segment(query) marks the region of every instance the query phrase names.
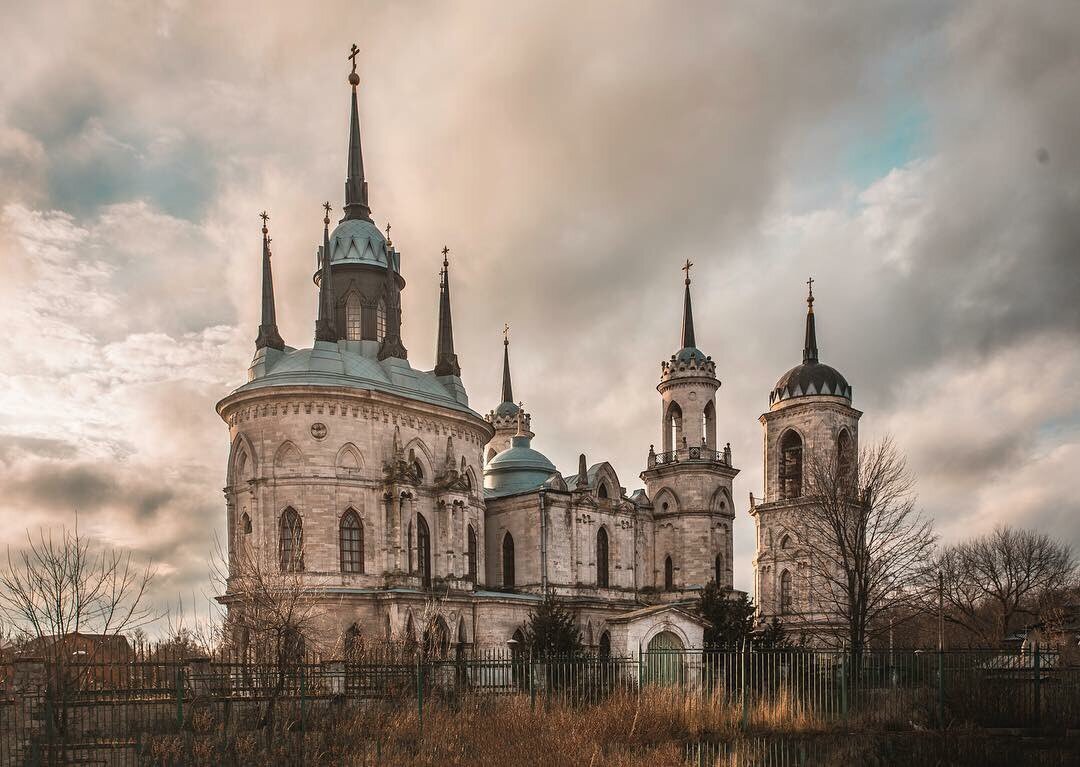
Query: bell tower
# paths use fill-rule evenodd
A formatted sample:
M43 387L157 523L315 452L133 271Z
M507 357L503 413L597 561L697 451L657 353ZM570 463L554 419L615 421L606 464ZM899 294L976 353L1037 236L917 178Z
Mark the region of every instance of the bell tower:
M732 525L734 517L732 483L739 470L732 467L730 445L717 446L715 395L721 384L716 375L715 361L697 348L692 312L690 270L694 265L688 260L684 265L684 309L680 350L661 364L661 377L657 389L661 397L661 421L660 450L651 444L646 470L640 475L653 506L652 586L658 591L681 599L714 579L720 586L732 587Z

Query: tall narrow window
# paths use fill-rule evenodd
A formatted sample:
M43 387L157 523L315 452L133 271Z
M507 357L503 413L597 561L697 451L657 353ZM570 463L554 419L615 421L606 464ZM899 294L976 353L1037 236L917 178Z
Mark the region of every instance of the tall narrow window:
M411 575L414 571L414 560L413 556L414 552L413 543L413 523L410 521L407 527L407 570Z
M716 433L716 422L715 405L711 399L705 406L703 410L702 437L702 441L709 450L717 450Z
M362 304L360 295L354 291L349 293L346 299L345 309L346 327L346 340L361 340L362 336Z
M514 540L508 531L504 537L502 547L502 556L503 586L506 588L515 588L515 561Z
M780 612L783 614L789 614L792 610L791 571L784 570L781 575L780 586Z
M673 576L673 563L670 555L665 558L664 573L664 586L665 590L670 591L674 589Z
M467 573L469 578L475 581L477 576L477 538L476 533L472 525L469 524L467 532Z
M681 409L677 403L672 402L669 406L667 413L667 419L665 424L664 437L664 446L665 452L675 451L681 447L682 425L682 413Z
M430 532L424 517L418 513L417 518L417 551L418 571L424 588L430 588L432 575Z
M606 589L609 585L609 545L608 537L605 527L600 527L597 532L596 543L596 566L597 586Z
M724 571L723 560L722 554L718 553L715 558L714 563L714 579L717 586L720 586L724 581L723 575Z
M847 489L853 488L854 483L854 459L852 441L850 434L846 429L842 429L837 438L837 462L838 476L841 486Z
M279 557L280 569L284 572L298 572L304 570L302 521L297 512L289 506L281 515L279 525Z
M387 313L385 303L381 298L377 304L376 313L376 332L377 340L381 342L385 338L387 327Z
M793 430L788 430L781 439L779 449L780 454L779 469L780 490L782 499L793 499L802 496L803 470L803 442L798 433Z
M350 508L341 519L339 533L341 571L348 573L364 573L363 543L363 530L361 522L356 512Z

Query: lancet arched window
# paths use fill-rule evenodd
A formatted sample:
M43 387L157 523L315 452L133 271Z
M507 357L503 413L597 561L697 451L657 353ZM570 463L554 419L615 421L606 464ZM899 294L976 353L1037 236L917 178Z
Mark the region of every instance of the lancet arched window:
M386 336L387 324L387 313L385 301L379 299L376 309L376 336L378 341L382 342Z
M351 573L364 573L363 543L363 530L360 518L354 510L350 509L342 516L339 527L340 561L342 572Z
M792 591L791 574L789 570L784 570L781 575L780 584L780 613L787 614L792 611Z
M469 578L475 581L477 576L477 559L478 549L476 532L472 525L469 525L467 532L467 573Z
M715 583L719 586L723 583L724 563L722 554L717 553L714 562L714 577Z
M417 514L417 551L418 573L425 588L430 588L432 575L431 549L430 532L425 519L421 514Z
M605 528L601 526L597 531L596 542L596 566L597 586L603 588L609 587L609 544L608 535Z
M346 339L358 341L362 339L362 304L360 296L357 292L353 291L348 294L345 304L346 335Z
M779 472L780 490L782 499L793 499L802 495L803 475L803 442L799 434L793 430L789 430L781 438L779 449Z
M674 589L673 574L673 563L670 555L666 557L664 567L664 586L665 590L670 591Z
M515 588L515 558L514 541L511 534L507 532L504 537L502 547L502 566L503 581L502 585L506 588Z
M282 513L279 523L279 557L280 569L284 572L294 572L303 571L304 567L303 554L303 535L301 518L293 508L289 507Z

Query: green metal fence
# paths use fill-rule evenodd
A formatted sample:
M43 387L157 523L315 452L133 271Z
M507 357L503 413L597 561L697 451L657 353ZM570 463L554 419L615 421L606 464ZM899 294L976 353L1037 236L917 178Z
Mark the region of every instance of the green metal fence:
M32 658L17 659L0 674L0 766L82 763L139 764L147 737L198 731L200 716L214 720L224 742L240 733L297 732L301 750L305 733L314 721L321 728L359 706L383 701L414 705L421 736L425 709L471 696L527 695L533 706L594 704L619 691L634 693L653 686L676 690L684 696L712 696L735 707L747 727L760 710L773 706L830 720L859 716L864 721L940 729L963 723L986 727L1016 727L1060 730L1080 728L1080 666L1068 666L1053 652L874 650L859 654L829 649L759 650L748 645L734 650L656 650L625 657L586 655L563 658L539 658L519 653L454 654L443 658L369 655L349 661L304 659L284 666L222 658L192 658L144 655L109 663L71 664L59 675Z

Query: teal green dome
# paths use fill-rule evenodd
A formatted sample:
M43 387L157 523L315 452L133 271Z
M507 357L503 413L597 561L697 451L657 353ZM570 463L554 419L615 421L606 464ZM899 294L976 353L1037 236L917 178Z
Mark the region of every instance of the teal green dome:
M330 235L331 264L348 263L367 264L386 267L386 238L371 221L360 219L346 219L339 224ZM395 263L395 269L399 269L399 265Z
M676 360L680 362L690 362L692 359L699 363L704 362L707 358L705 354L695 347L683 347L675 356Z
M504 401L498 405L494 412L495 412L496 416L515 416L519 411L519 407L515 403Z
M489 497L513 494L541 488L557 470L555 466L546 456L530 447L531 438L519 435L512 438L512 446L494 456L488 463L484 471L484 480L485 494Z

